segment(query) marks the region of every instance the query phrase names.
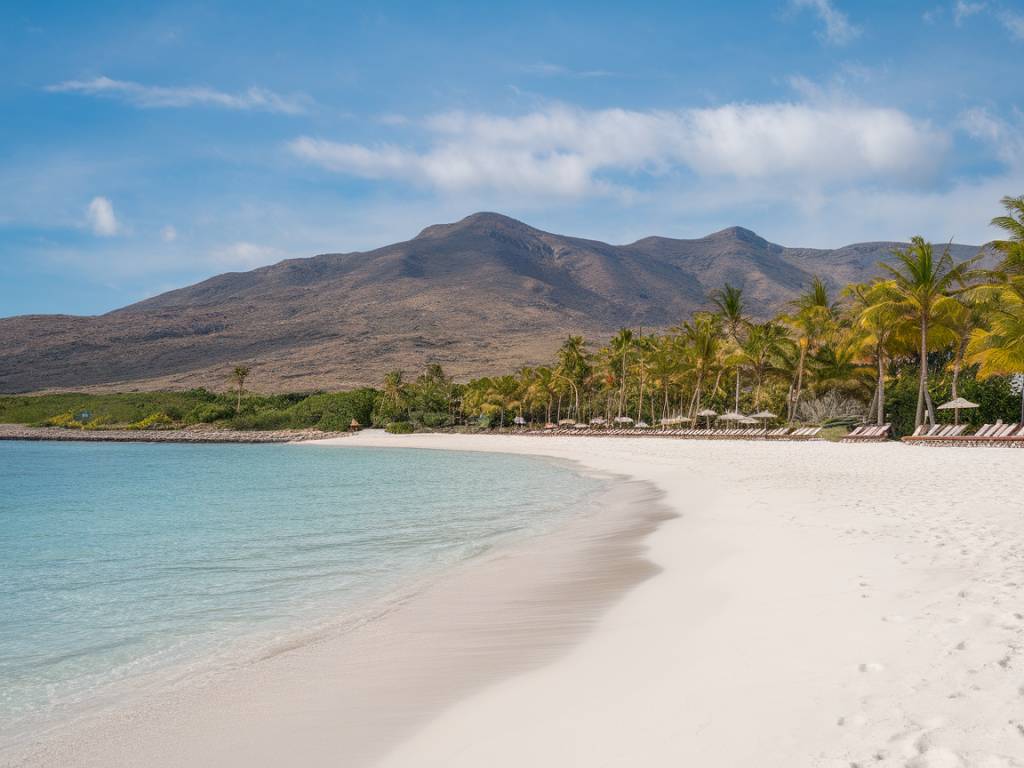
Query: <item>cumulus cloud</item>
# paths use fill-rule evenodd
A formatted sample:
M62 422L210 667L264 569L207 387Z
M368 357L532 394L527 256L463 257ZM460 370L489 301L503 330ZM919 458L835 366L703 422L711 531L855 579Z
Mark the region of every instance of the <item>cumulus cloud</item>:
M835 45L845 45L861 35L861 29L850 21L848 16L837 8L831 0L792 0L793 6L798 9L809 9L817 15L823 26L820 36L825 42Z
M174 242L177 238L178 234L176 228L171 225L166 225L161 229L160 234L161 239L166 243Z
M56 93L70 93L117 98L141 108L180 108L194 106L209 106L237 110L255 110L287 114L300 114L307 111L309 98L301 96L283 96L263 88L252 87L241 93L230 93L203 86L157 86L128 81L116 80L103 76L87 80L71 80L47 86L46 91Z
M97 196L92 199L87 209L87 219L92 230L97 235L107 237L117 235L119 227L112 204L107 197Z
M858 106L776 103L759 105L743 104L679 111L584 110L559 105L514 117L451 111L426 120L429 145L423 148L387 144L370 146L302 136L289 143L292 154L333 171L363 178L409 181L449 191L485 189L563 197L629 193L628 177L632 174L662 175L679 170L705 177L724 177L743 180L798 180L818 187L882 178L888 181L915 181L932 173L941 162L949 140L942 132L895 109Z

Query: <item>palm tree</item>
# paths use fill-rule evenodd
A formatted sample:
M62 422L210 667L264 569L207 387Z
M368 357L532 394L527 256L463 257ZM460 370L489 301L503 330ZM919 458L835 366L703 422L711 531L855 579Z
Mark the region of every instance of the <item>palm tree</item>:
M723 322L727 336L738 348L744 331L750 325L745 313L745 307L742 296L742 289L730 285L726 282L725 287L712 293L711 300L718 310ZM739 412L740 370L739 364L736 368L735 411Z
M385 411L387 416L397 416L404 408L406 396L406 385L403 372L399 370L393 370L384 375L382 394L380 400L382 406L378 410Z
M558 351L558 364L554 372L560 379L569 383L573 391L574 401L574 415L578 420L580 413L580 390L590 373L590 366L588 360L583 336L575 335L569 335Z
M694 392L688 414L693 419L701 404L703 387L713 369L721 363L722 319L717 315L705 312L695 314L691 321L685 322L680 330L682 338L685 343L685 349L695 376ZM739 312L742 314L742 305Z
M491 387L487 393L488 402L495 408L500 411L500 421L499 428L503 428L506 411L510 410L521 409L522 405L520 381L512 374L491 379Z
M750 325L749 332L740 348L740 354L745 364L750 370L755 380L755 389L753 403L753 410L759 410L762 386L767 375L780 370L778 363L783 358L786 345L791 343L787 329L779 323L769 321Z
M829 298L827 287L819 277L815 276L809 289L791 303L794 312L789 321L797 331L799 352L791 397L788 406L787 420L793 422L803 390L805 368L808 354L814 354L816 347L834 326L836 306Z
M239 365L234 368L231 375L231 379L237 387L236 414L240 413L240 407L245 381L250 374L250 367Z
M632 329L622 327L610 341L609 346L610 351L619 368L618 376L619 380L619 393L617 417L623 416L627 377L627 363L629 354L633 349L637 341Z
M954 260L947 247L939 258L935 257L932 245L916 235L908 248L893 251L896 264L883 263L879 265L891 276L893 303L908 320L912 320L919 330L919 349L920 359L918 397L914 426L920 426L927 416L932 425L936 423L934 408L928 394L928 366L929 332L933 318L949 309L949 304L956 301L950 293L965 287L967 280L974 275L970 270L977 258L958 263Z
M668 416L670 394L674 381L683 368L683 356L679 348L679 340L676 336L666 335L654 340L650 361L651 390L652 406L651 411L653 419L655 414L654 401L655 396L660 393L662 404L660 412L663 419Z
M876 374L875 392L872 400L876 408L876 424L880 426L884 424L885 412L885 366L890 353L890 347L902 320L902 314L893 304L891 298L894 292L894 286L889 281L876 281L872 283L854 284L847 286L844 292L854 300L855 326L861 333L858 337L862 346L872 357Z
M983 325L986 315L986 307L971 294L966 294L958 298L958 302L951 306L947 317L943 323L953 337L953 358L950 364L952 374L951 389L951 398L955 399L959 396L958 387L960 375L965 361L966 352L972 333Z
M971 334L966 353L969 362L979 364L978 378L983 380L998 375L1020 374L1024 369L1024 276L995 287L990 306L991 310L987 327L975 329ZM1024 423L1024 379L1021 383L1021 422Z
M1008 214L993 218L991 224L1001 228L1008 233L1008 239L995 241L991 244L1003 254L1003 259L997 270L1005 275L1024 275L1024 196L1015 197L1007 196L1002 198L1001 202Z

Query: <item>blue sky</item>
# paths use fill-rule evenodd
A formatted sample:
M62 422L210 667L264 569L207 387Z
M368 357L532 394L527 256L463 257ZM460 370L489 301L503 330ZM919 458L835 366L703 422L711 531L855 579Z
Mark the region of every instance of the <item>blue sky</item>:
M0 316L42 312L99 313L211 275L323 252L362 250L411 237L428 224L455 220L477 210L498 210L548 230L623 243L651 234L694 238L737 223L785 245L829 247L862 240L905 239L918 232L931 240L982 243L997 235L988 225L1003 194L1024 194L1024 81L1024 4L1004 1L868 2L813 0L697 3L520 2L502 9L484 3L215 3L179 4L42 2L0 5Z

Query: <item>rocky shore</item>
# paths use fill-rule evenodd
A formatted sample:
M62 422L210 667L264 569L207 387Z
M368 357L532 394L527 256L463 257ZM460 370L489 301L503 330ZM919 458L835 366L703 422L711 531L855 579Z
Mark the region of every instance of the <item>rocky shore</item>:
M185 443L284 443L342 437L349 433L339 433L309 430L240 431L212 428L191 428L171 430L85 430L54 427L34 427L10 424L0 424L0 440L33 440L112 442L162 442Z

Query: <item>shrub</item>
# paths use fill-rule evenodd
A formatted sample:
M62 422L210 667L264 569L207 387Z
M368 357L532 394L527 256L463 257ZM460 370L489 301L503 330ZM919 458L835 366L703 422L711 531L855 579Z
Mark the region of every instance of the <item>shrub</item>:
M396 422L391 422L386 425L385 429L388 433L395 434L407 434L415 432L413 425L409 422L403 421L394 421Z
M366 426L371 423L372 413L377 391L367 388L347 392L327 394L317 394L306 398L289 409L292 425L296 427L316 427L325 431L346 431L353 419Z
M291 416L287 411L265 410L251 414L242 414L231 419L229 423L231 428L241 430L269 430L284 429L291 426Z
M67 412L51 417L44 422L45 426L49 426L70 429L81 429L84 425L76 420L71 412Z
M184 420L188 423L211 423L222 420L231 418L234 414L234 409L230 404L222 403L210 403L197 406L191 410Z
M142 419L126 426L126 429L137 430L152 430L172 427L174 423L172 419L162 412L158 412L149 415Z

